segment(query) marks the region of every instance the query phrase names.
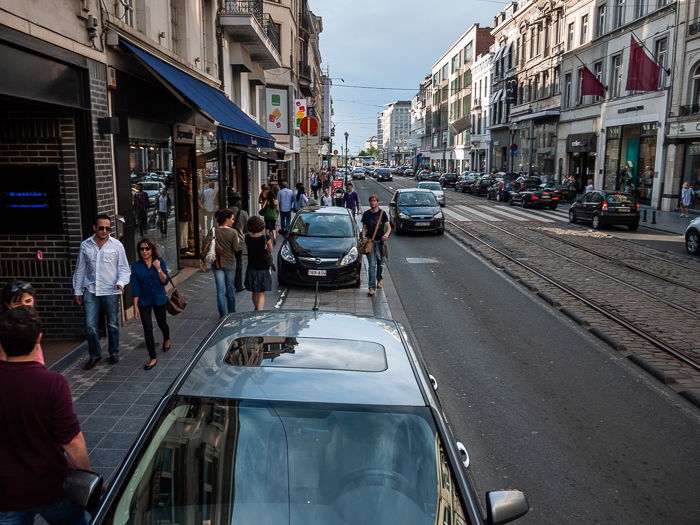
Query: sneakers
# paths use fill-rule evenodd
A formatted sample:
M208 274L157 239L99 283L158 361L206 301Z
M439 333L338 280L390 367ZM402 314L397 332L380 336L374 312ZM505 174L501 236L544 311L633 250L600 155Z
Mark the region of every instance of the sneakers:
M375 294L375 290L371 288L370 288L367 293L368 296L373 296Z
M377 282L377 287L378 289L382 289L383 287L383 280L382 282L381 280Z

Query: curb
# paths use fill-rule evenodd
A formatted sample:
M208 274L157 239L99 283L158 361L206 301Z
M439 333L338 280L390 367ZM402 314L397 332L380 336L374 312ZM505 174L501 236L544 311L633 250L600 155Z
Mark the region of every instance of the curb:
M680 390L679 395L687 400L693 404L697 407L700 408L700 396L692 392L688 391L681 391Z
M561 312L575 322L580 325L587 328L590 327L590 322L580 317L575 313L567 308L563 307L559 309Z
M624 345L613 339L605 333L594 327L593 327L588 330L598 338L616 350L621 351L627 350Z
M638 356L633 354L626 357L632 362L665 384L671 384L677 382L672 378L668 376L668 375ZM690 391L685 393L698 399L695 400L700 403L700 398L695 397ZM698 404L699 408L700 404Z

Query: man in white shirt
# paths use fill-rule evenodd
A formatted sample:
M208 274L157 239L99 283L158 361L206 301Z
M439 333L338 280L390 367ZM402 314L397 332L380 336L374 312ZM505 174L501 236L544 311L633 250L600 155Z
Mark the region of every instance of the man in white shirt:
M81 244L73 278L74 298L76 304L84 306L86 336L89 353L89 358L84 367L85 371L93 368L101 357L98 323L101 310L105 313L107 320L109 363L114 364L119 361L119 325L120 303L119 297L130 280L130 269L122 242L110 236L111 220L109 216L101 214L97 216L94 226L94 235L85 240Z
M323 194L321 198L321 205L324 206L332 206L334 205L332 196L330 195L328 187L324 187L326 188L323 188Z
M293 190L289 189L286 182L283 181L279 183L281 188L277 195L280 212L280 220L281 224L280 229L280 233L285 234L289 227L291 220L291 214L293 207L293 202L295 197L295 193Z

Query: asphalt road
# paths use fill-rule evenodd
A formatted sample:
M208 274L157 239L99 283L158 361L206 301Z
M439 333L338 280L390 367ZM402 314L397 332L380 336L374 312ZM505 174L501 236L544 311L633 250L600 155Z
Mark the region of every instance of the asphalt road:
M403 307L429 368L440 384L439 394L456 435L470 451L472 475L481 494L490 489L515 487L526 491L532 511L517 523L587 523L621 524L700 523L700 489L697 475L700 465L700 419L698 412L568 320L526 293L447 236L417 235L391 238L389 268ZM373 181L357 182L363 204L370 193L378 193L385 207L390 194ZM435 260L409 263L406 258L426 258Z

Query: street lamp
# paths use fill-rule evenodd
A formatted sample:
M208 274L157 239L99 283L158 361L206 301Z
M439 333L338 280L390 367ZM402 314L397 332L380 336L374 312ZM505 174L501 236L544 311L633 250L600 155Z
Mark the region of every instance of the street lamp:
M347 131L344 133L345 141L345 168L347 171L348 167L348 148L347 144L349 135Z

